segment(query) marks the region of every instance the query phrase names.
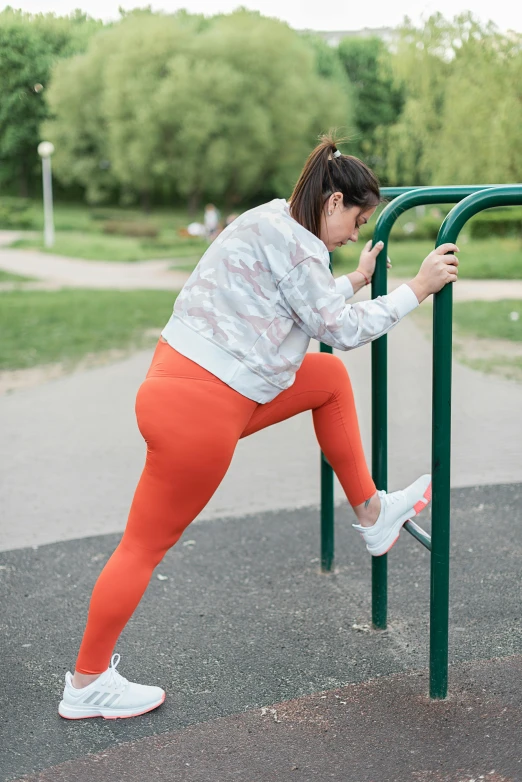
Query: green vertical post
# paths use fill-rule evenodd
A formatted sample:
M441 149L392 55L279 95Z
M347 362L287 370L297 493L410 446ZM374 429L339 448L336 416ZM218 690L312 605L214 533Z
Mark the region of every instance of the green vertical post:
M331 572L333 568L334 556L334 473L332 468L322 452L321 453L321 568L322 572Z
M450 510L451 415L452 335L452 284L448 284L434 296L433 309L433 371L432 416L432 538L430 581L431 604L430 637L430 694L432 698L445 698L447 693L448 649Z
M430 698L443 699L447 696L448 682L449 588L450 558L450 492L451 454L451 380L452 358L452 283L444 287L434 298L433 327L433 391L432 436L432 536L430 591ZM455 243L464 224L476 213L490 207L522 204L522 185L495 187L470 195L451 210L442 225L437 238L436 247L446 243Z
M321 571L326 573L333 571L334 553L334 475L333 469L321 450L320 456L321 470L320 468L321 484ZM333 353L333 347L321 342L320 345L320 352ZM330 271L332 271L332 253L330 253Z
M372 342L371 349L372 398L372 476L376 485L379 490L387 490L388 485L387 462L387 337L385 335L379 339ZM372 579L372 625L374 629L385 629L387 625L387 592L388 554L377 557L371 557ZM387 272L386 263L387 257L388 235L379 239L385 242L383 249L379 255L372 281L371 295L373 299L387 293Z

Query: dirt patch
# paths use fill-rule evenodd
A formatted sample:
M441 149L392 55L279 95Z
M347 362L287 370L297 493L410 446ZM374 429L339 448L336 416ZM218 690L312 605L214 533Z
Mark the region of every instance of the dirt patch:
M454 340L454 355L455 359L477 370L522 382L522 344L506 340L480 339L455 335Z
M454 326L453 337L453 359L478 371L522 382L522 343L509 340L479 338L461 334ZM431 312L416 310L413 315L416 324L431 343L433 334Z

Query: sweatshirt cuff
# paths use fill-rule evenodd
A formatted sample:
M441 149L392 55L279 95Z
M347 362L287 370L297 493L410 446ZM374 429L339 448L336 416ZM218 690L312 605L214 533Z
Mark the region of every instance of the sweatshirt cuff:
M419 302L413 290L407 284L403 284L386 296L386 297L395 308L398 313L400 319L419 306Z
M354 290L352 285L347 275L344 275L338 278L335 278L336 288L337 293L341 293L346 299L351 298L354 294Z

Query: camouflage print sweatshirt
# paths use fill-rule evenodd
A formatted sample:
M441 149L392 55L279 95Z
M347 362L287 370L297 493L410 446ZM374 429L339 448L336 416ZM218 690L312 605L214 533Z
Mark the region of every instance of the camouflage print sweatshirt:
M390 294L351 305L346 302L354 293L347 275L334 279L330 271L328 249L322 241L291 217L286 199L275 199L244 213L230 224L210 245L176 299L172 315L161 334L173 348L212 373L241 394L260 403L267 403L292 385L312 338L344 351L361 346L385 334L404 316L419 304L410 286L402 285Z

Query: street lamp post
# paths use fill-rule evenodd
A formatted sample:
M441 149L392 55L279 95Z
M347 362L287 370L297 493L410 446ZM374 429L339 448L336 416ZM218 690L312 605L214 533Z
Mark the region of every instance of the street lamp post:
M45 247L52 247L54 244L54 231L53 214L52 191L51 162L51 156L54 151L54 146L51 142L43 141L38 146L38 153L42 159L43 194L44 206L44 241Z

